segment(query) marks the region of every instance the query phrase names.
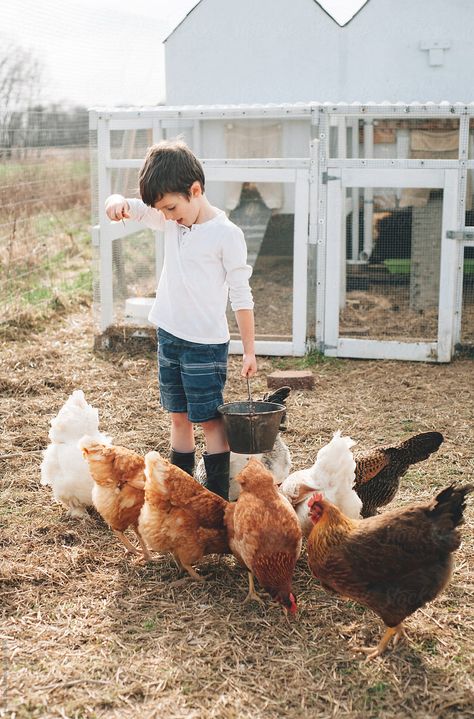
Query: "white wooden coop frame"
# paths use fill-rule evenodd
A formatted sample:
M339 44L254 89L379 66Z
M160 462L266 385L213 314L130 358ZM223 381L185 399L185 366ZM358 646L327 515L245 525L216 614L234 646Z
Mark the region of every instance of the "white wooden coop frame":
M114 169L139 168L144 158L116 159L111 158L110 133L115 130L151 130L153 143L163 138L162 129L170 121L186 122L192 127L194 152L200 157L201 123L206 120L254 119L305 119L311 125L311 136L307 157L254 159L202 158L207 181L291 183L294 187L293 328L291 341L258 340L256 344L257 355L302 355L313 346L329 356L449 362L460 338L461 326L463 264L463 247L474 246L474 228L464 226L467 172L474 169L474 158L469 156L470 120L474 115L474 104L351 104L310 103L293 105L164 107L136 109L95 109L90 111L90 128L97 138L98 223L92 229L92 238L100 253L100 331L104 332L113 322L112 245L117 239L127 237L143 229L139 222L109 223L104 210L105 199L112 192L111 173ZM339 327L339 310L344 304L346 267L344 225L347 214L359 212L359 188L364 188L364 222L363 255L370 255L372 236L373 189L378 187L405 188L441 188L443 192L440 283L437 339L429 342L389 341L343 337ZM379 159L373 157L373 126L377 118L407 119L454 118L459 119L459 157L451 160ZM358 157L358 140L351 149L352 158L347 157L347 127L358 128L361 117L364 123L364 157ZM315 244L316 260L315 292L309 303L307 274L308 248ZM156 278L160 275L163 259L161 238L156 234ZM337 134L337 157L330 155L330 131ZM314 313L314 336L308 336L308 306ZM230 352L242 352L241 342L231 341ZM353 250L352 262L360 261L359 253ZM397 149L405 141L397 138Z

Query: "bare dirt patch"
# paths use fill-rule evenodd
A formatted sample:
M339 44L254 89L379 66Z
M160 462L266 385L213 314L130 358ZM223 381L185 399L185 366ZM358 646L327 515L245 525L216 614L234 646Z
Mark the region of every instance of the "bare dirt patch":
M54 319L42 332L31 332L1 345L0 381L2 496L0 514L3 557L1 568L4 715L21 719L41 717L99 718L158 717L234 718L257 717L473 717L473 509L471 501L453 579L445 593L407 621L410 642L370 664L351 653L349 641L375 643L382 625L371 611L327 595L311 577L303 554L294 579L301 612L289 625L276 605L244 604L247 576L231 558L207 559L201 569L211 577L203 586L182 577L166 556L143 568L131 565L103 522L93 514L88 522L68 519L39 481L40 449L46 446L49 421L72 391L80 387L100 412L102 430L111 434L116 442L144 453L152 448L168 452L168 421L159 406L154 354L94 353L89 308ZM339 429L358 440L360 448L399 439L415 432L436 429L446 438L437 455L408 471L395 504L425 499L450 482L474 479L472 359L459 359L448 365L362 361L323 361L314 365L315 391L294 391L288 400L289 429L285 436L296 469L312 464L319 448ZM255 396L266 389L265 375L278 366L300 366L297 360L262 359L253 388ZM246 390L239 376L239 358L231 357L227 399L244 398Z

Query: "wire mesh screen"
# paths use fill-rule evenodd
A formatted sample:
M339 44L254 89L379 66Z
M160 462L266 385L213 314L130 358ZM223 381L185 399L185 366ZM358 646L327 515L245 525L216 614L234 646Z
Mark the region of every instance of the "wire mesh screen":
M460 342L462 346L474 347L474 247L464 247L462 293L462 308L461 323Z
M443 192L419 189L401 190L406 199L406 207L389 211L374 211L372 218L372 244L367 261L352 261L353 215L348 215L346 222L346 264L345 295L340 313L340 334L349 337L365 337L371 339L426 341L436 340L437 335L441 238L441 227ZM418 197L423 191L426 195L426 204L422 207L414 206L410 198L413 191ZM358 238L364 238L364 213L361 209L358 214ZM358 190L360 197L360 206L364 207L363 190ZM396 194L397 190L388 188L388 192Z
M283 190L281 183L243 183L237 207L229 213L229 218L243 230L247 245L248 263L254 268L250 282L255 304L256 339L291 341L292 337L293 278L294 212L283 212L270 209L262 196L268 196L270 184L276 194L281 194ZM229 307L228 312L228 320L232 338L239 339L238 330L234 314Z
M146 318L140 310L137 311L137 304L131 305L130 301L134 298L150 298L154 296L156 287L155 252L155 234L147 230L114 241L112 257L113 265L113 281L114 315L118 323L136 323L141 324L140 319L146 324Z
M21 315L34 316L70 296L79 296L89 292L90 280L89 254L87 239L90 211L88 114L85 110L57 111L24 110L0 113L0 203L2 210L0 225L0 288L1 322L16 322Z
M463 256L462 299L461 322L459 341L462 347L467 347L472 349L474 346L474 242L472 239L468 246L464 247ZM465 221L466 229L474 234L474 199L473 195L474 189L474 170L469 169L467 174L466 193L466 206ZM470 123L469 144L469 155L470 159L474 159L474 125L472 119Z

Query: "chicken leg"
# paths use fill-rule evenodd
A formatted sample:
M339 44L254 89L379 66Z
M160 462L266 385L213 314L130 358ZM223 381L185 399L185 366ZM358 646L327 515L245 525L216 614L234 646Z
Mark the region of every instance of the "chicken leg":
M127 554L139 555L140 551L130 542L123 532L117 530L113 530L114 534L117 536L127 549Z
M147 562L152 560L152 558L150 552L139 531L137 527L133 527L135 533L138 539L143 552L143 559Z
M265 603L257 593L255 589L253 574L250 572L248 572L249 590L244 602L245 604L249 601L254 600L264 605Z
M173 554L174 559L179 568L185 571L190 575L192 579L202 582L206 580L206 577L197 573L191 565L185 563L175 554Z
M376 647L354 647L352 651L361 652L367 654L367 659L372 659L384 653L393 637L393 642L394 646L397 644L402 636L406 637L406 633L402 622L394 627L388 627L379 643Z

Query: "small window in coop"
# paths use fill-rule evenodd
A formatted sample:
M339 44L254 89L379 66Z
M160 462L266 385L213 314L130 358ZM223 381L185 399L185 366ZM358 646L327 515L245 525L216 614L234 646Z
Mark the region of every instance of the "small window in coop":
M112 159L140 159L144 157L147 149L153 142L152 128L148 129L138 129L112 130L110 133L110 154Z
M334 158L395 159L457 159L459 143L459 120L455 118L400 119L376 119L368 117L364 119L350 116L332 116L330 128L330 156Z

